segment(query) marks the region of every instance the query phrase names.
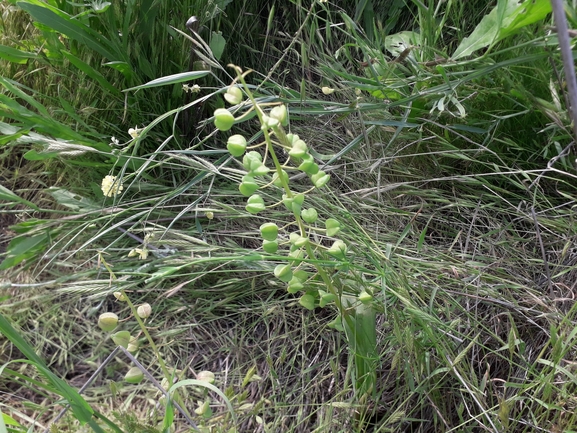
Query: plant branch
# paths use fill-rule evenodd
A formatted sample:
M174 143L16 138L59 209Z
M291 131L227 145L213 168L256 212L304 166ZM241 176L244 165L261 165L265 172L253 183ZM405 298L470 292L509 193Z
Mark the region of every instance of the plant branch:
M551 2L560 48L562 56L565 76L570 104L569 110L572 119L574 135L574 140L577 139L577 83L573 58L569 37L569 31L563 5L563 0L551 0Z

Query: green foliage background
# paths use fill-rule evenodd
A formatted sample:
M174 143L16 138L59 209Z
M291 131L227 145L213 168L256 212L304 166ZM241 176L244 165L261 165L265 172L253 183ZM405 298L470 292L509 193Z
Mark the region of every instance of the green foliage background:
M150 413L160 396L151 384L120 385L128 361L115 359L86 391L86 402L75 393L115 346L95 325L100 312L131 313L114 299L111 292L124 289L135 303L148 302L154 307L149 329L168 364L189 376L210 369L238 417L237 424L222 399L212 398L212 416L198 421L204 431L471 431L577 431L574 366L575 312L575 156L561 60L548 1L388 1L368 0L359 2L138 0L86 3L28 0L0 4L0 238L2 250L0 305L0 388L2 392L0 431L25 432L35 419L45 427L58 411L60 396L75 404L57 428L63 430L163 431L170 411ZM306 197L322 216L339 218L346 226L342 235L351 252L343 297L354 308L357 294L368 289L374 297L368 328L377 356L363 365L362 333L335 331L336 312L329 308L309 312L270 274L283 257L261 258L258 227L269 220L283 227L290 216L280 207L254 217L244 210L245 200L237 187L245 171L225 149L227 134L214 132L213 109L226 107L222 95L234 77L227 64L253 69L247 81L259 104L282 102L289 107L291 133L298 133L314 152L315 160L333 177L326 190ZM123 194L105 199L99 186L103 177L110 174L124 178ZM176 75L188 71L210 71L186 82L200 87L200 93L185 93ZM375 386L370 398L355 387L360 364ZM254 119L233 128L258 142L259 127ZM159 373L153 352L142 349L138 359L154 374ZM196 388L180 394L191 409L206 396ZM152 234L147 260L127 256ZM565 1L569 28L577 28L576 4ZM191 14L199 18L198 38L184 27ZM309 184L297 177L291 180L298 193L308 190ZM131 141L128 128L141 128L140 138Z

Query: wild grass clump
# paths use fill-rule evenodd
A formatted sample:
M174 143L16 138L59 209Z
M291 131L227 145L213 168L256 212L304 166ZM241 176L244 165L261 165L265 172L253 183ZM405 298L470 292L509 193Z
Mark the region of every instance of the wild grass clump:
M14 225L0 236L11 237L2 264L0 385L8 392L0 405L6 430L166 431L170 428L206 431L374 432L395 431L569 431L576 426L574 389L575 267L573 134L556 34L551 30L548 1L536 1L517 9L516 2L413 2L409 5L373 0L345 11L328 2L157 3L89 6L29 1L5 6L3 40L2 63L1 122L3 215ZM200 18L197 34L184 27L190 13ZM63 418L52 424L64 401L72 404ZM43 25L27 26L23 10Z

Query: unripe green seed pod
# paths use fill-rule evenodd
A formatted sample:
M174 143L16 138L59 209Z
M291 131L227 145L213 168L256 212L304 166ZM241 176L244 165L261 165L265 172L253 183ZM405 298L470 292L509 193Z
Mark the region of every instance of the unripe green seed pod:
M277 106L271 109L270 113L270 117L278 120L281 124L281 125L286 126L288 125L288 115L286 106L283 104L284 105Z
M304 286L300 280L295 276L293 274L293 277L289 282L287 289L288 292L293 294L296 293L304 288Z
M303 156L303 162L299 165L298 169L304 172L308 175L311 176L317 174L319 171L319 167L316 163L312 157L308 158L307 159L306 154L304 158Z
M232 105L236 105L243 101L243 94L240 88L231 86L227 90L227 91L224 95L225 100L230 104Z
M115 344L124 348L127 348L131 337L129 332L127 331L120 331L112 335L112 339Z
M314 310L315 306L315 297L310 294L304 294L299 300L299 304L305 308L311 311Z
M310 224L314 223L318 218L318 214L316 210L317 209L311 208L303 210L302 209L301 215L302 219L306 222Z
M289 240L292 245L294 245L297 241L301 237L299 232L293 232L289 234Z
M137 308L137 313L140 318L145 319L149 317L151 315L152 311L151 305L147 303L144 303Z
M248 200L247 199L247 204L245 208L248 212L252 214L256 214L261 211L262 211L266 208L264 202L263 198L259 195L255 194L251 196L250 196Z
M305 246L309 243L309 241L308 237L300 236L299 237L299 238L295 240L294 245L299 248L301 248Z
M137 367L132 367L126 374L124 378L125 381L132 384L136 384L141 382L144 376L142 371Z
M323 171L318 171L317 173L311 176L311 180L316 188L320 188L327 184L330 179L330 176L328 175Z
M108 332L113 331L117 326L119 320L118 316L114 313L107 312L100 315L98 321L98 325L103 331Z
M216 383L215 382L215 374L209 371L202 371L197 374L197 380L203 381L212 384Z
M310 276L309 273L304 270L300 269L297 270L293 272L295 278L296 278L302 283L306 282Z
M291 266L290 264L282 265L284 264L280 264L275 267L274 271L274 275L282 281L284 282L288 282L292 279L293 275Z
M301 141L300 139L293 143L292 149L288 152L290 156L298 158L302 158L304 156L308 153L308 149L306 144L302 139Z
M303 257L304 255L304 251L300 248L292 245L291 250L288 255L289 258L295 259L299 259ZM293 260L293 262L298 263L298 261L297 260Z
M262 158L261 154L255 151L251 151L247 153L246 153L244 157L243 158L243 167L249 172L256 168L258 168L261 164L262 166Z
M318 291L319 295L319 305L320 307L324 307L335 300L336 298L335 294L325 292L325 291L320 290Z
M279 125L280 124L279 120L276 119L266 115L263 115L263 124L260 128L264 130L269 128L273 128Z
M334 257L341 260L345 259L347 250L346 244L341 240L336 240L331 247L327 250L328 254L329 254Z
M205 417L207 416L210 410L210 402L208 399L203 402L201 401L197 401L198 406L194 411L197 415Z
M287 208L288 210L296 213L300 213L302 208L302 204L304 203L305 195L301 193L299 193L290 198L283 194L283 203Z
M259 187L256 183L253 177L249 175L246 175L242 177L242 181L239 185L239 190L244 196L248 197L255 193L259 188Z
M274 241L277 239L278 235L278 226L274 223L265 223L260 226L260 230L262 238L268 241Z
M364 304L368 304L373 300L373 296L367 292L366 291L362 291L358 296L359 301Z
M272 241L264 240L263 243L263 250L269 254L273 254L277 252L279 247L277 241Z
M239 184L239 189L240 193L246 197L248 197L254 194L259 188L257 184L255 183L243 183Z
M227 142L227 148L230 154L235 157L239 157L243 155L246 151L247 143L245 137L239 134L235 134L230 137Z
M123 302L127 301L127 296L122 293L123 292L117 291L113 293L114 296L118 301Z
M139 349L139 343L137 338L133 336L131 336L129 340L129 343L127 347L127 351L132 354L135 354Z
M288 183L289 178L288 173L284 170L281 171L281 176L283 177L279 177L277 170L273 175L273 177L272 181L274 185L280 188L282 188L283 185L281 180L284 179L284 183Z
M255 176L263 176L269 173L270 169L265 165L261 163L257 166L253 165L251 165L251 173Z
M340 230L341 229L340 224L336 219L330 218L326 220L325 225L327 231L326 232L327 236L331 237L336 235Z
M284 194L283 193L282 199L283 203L287 209L287 210L292 211L292 205L294 201L295 200L291 197L288 197Z
M340 313L334 320L329 323L328 324L327 326L336 330L340 332L344 332L344 328L342 324L342 319Z
M226 109L220 108L215 110L214 115L215 119L214 121L215 127L221 131L227 131L233 126L235 119L233 115Z

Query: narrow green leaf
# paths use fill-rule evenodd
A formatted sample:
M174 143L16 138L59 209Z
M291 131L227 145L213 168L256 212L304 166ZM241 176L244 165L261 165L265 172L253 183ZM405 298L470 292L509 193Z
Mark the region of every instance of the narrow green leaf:
M0 433L4 433L7 432L6 424L16 426L21 426L18 422L8 415L2 413L1 408L0 409Z
M108 66L122 73L126 80L130 82L131 81L134 74L132 69L130 65L126 62L120 61L114 61L112 62L108 62L103 65Z
M0 185L0 200L10 201L19 203L24 204L29 207L35 210L40 210L35 204L28 201L20 197L4 186Z
M67 400L70 405L75 417L83 424L91 421L93 410L77 391L55 375L49 370L42 359L38 356L34 350L20 335L12 326L4 316L0 313L0 332L14 344L51 384L60 395Z
M144 84L127 89L123 90L125 92L129 91L162 86L184 82L204 77L210 72L208 71L193 71L171 75L155 79Z
M20 64L25 64L29 59L36 58L36 54L34 53L19 50L8 46L0 45L0 58L4 59L10 62Z
M86 75L99 83L103 88L107 90L111 93L120 96L122 93L108 82L105 77L96 70L86 63L68 52L61 50L61 54L67 59L82 72L86 74Z
M50 114L43 105L38 102L31 96L25 92L20 88L20 84L15 81L8 79L4 77L0 77L0 84L4 86L7 90L19 98L23 99L25 101L33 107L40 113L49 118L50 118ZM21 106L15 101L13 101L13 106Z
M21 1L16 3L20 8L29 13L35 20L57 32L61 33L78 42L83 44L110 60L123 60L123 55L115 50L110 42L103 36L78 21L71 18L63 12L57 13L52 10L44 4L30 1Z

